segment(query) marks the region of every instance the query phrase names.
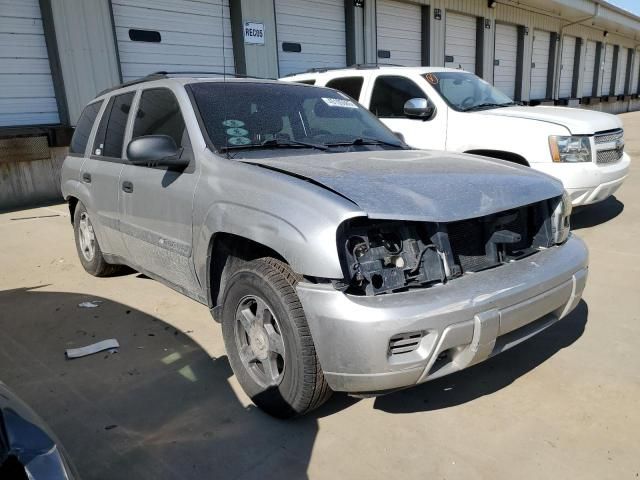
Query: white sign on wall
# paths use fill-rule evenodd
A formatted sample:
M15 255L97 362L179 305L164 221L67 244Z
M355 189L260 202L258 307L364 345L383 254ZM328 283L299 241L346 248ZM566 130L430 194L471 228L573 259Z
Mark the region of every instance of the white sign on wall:
M263 23L247 22L244 25L244 42L248 44L265 45L265 29Z

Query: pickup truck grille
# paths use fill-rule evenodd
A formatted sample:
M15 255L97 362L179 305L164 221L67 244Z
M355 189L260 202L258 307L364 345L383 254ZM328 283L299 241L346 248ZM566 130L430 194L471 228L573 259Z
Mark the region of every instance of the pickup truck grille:
M609 164L617 162L622 158L624 151L624 133L622 129L618 129L600 132L597 132L594 137L596 146L596 163L601 164Z

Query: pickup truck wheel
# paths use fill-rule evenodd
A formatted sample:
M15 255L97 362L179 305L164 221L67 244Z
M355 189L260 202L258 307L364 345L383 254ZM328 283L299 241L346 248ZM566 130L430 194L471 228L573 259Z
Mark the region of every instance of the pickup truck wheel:
M74 233L77 250L80 261L85 270L92 275L99 277L107 276L116 272L120 267L116 265L108 264L104 258L94 231L90 216L83 204L78 203L74 213Z
M332 393L325 380L301 304L295 291L295 286L300 278L285 263L273 258L261 258L247 263L238 269L228 281L223 299L222 326L225 345L231 366L241 386L257 406L275 417L286 418L304 414L318 407L328 399Z

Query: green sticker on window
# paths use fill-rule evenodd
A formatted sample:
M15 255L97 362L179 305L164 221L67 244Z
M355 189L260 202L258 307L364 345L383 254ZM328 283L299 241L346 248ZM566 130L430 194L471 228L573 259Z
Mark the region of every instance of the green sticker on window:
M233 137L229 137L227 141L228 143L229 144L234 146L241 145L246 145L250 144L250 139L246 137L240 136L237 136Z
M232 127L236 128L238 127L242 127L246 124L243 121L234 119L229 119L222 122L222 125L226 127Z
M248 135L249 131L243 128L230 128L226 130L227 135L233 136L235 137L239 137Z

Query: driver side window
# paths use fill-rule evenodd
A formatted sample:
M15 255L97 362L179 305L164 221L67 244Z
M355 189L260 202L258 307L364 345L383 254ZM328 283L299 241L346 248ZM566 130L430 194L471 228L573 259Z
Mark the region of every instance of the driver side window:
M405 118L404 109L405 102L413 98L427 98L426 94L411 80L400 76L379 76L376 80L373 88L370 106L370 110L377 116L383 118Z

